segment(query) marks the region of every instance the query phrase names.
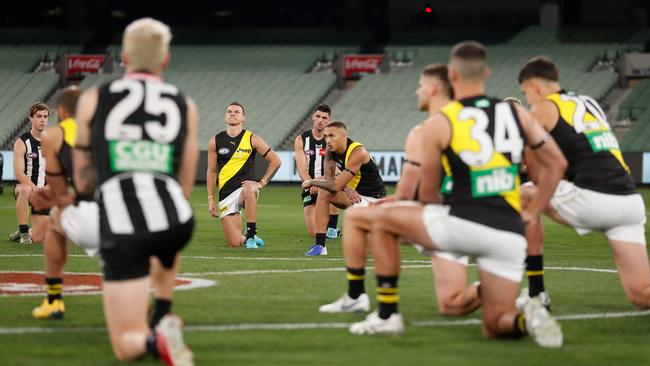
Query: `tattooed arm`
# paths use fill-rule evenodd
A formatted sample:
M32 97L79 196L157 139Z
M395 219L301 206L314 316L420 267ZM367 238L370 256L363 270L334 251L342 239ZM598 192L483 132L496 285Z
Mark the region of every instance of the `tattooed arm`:
M90 148L91 137L90 128L91 120L96 110L98 99L98 90L94 88L83 93L79 98L76 117L77 126L77 137L73 154L73 164L74 168L73 179L78 193L91 197L95 190L97 173Z

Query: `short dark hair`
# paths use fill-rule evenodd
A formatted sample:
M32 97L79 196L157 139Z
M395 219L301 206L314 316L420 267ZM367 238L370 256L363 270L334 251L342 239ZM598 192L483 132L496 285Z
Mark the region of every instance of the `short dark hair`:
M454 98L454 93L452 88L449 82L448 75L448 69L447 65L441 64L428 64L424 69L421 74L425 76L437 78L440 82L444 91L445 95L452 99Z
M457 62L457 69L461 78L466 79L476 79L481 78L487 65L487 54L485 48L481 43L474 41L464 41L455 45L452 49L450 55L450 62Z
M79 98L81 94L81 90L76 86L70 86L61 90L58 94L56 100L56 107L62 107L70 116L74 116L76 113L77 103Z
M532 78L539 78L550 81L559 81L559 70L553 61L548 57L539 55L529 60L522 68L519 73L518 80L520 84Z
M347 128L345 124L343 122L339 121L335 121L328 123L329 124L325 127L331 127L340 128L346 131L347 133Z
M38 101L40 102L36 102L33 104L32 105L29 110L29 117L33 117L36 112L43 110L47 110L48 112L48 117L50 113L50 109L45 103Z
M242 110L242 114L245 115L245 110L243 105L238 102L234 101L230 103L229 103L227 107L234 106L232 105L237 106L239 106Z
M485 48L481 43L474 41L464 41L455 45L452 49L450 54L450 58L454 58L459 59L465 61L478 61L476 60L485 61L487 58L487 54Z
M318 111L325 113L326 113L331 116L331 107L328 105L324 104L320 104L316 106L313 113L315 113Z

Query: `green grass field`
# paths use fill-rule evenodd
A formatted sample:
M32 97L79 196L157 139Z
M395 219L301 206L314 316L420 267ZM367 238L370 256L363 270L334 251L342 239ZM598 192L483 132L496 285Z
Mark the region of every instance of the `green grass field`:
M581 237L568 229L548 222L545 255L547 287L552 297L554 314L562 318L565 346L554 350L538 348L530 338L519 341L492 341L482 338L478 313L462 318L441 317L437 312L429 262L410 247L402 248L404 267L400 281L401 310L408 324L405 335L398 337L361 337L348 334L346 324L363 319L361 314L339 315L318 314L318 307L339 297L347 289L340 239L328 243L329 256L315 259L303 257L303 252L312 244L304 227L298 187L269 186L262 191L258 221L258 233L266 240L266 248L255 251L227 248L224 244L219 223L208 215L205 188L198 186L192 198L197 221L193 240L183 253L181 275L218 281L215 286L176 292L173 311L183 316L187 326L186 341L194 349L198 365L395 365L580 365L650 365L650 312L636 312L623 295L606 240L599 233ZM0 297L0 365L118 365L112 354L104 324L100 295L66 296L66 318L60 321L32 319L31 311L43 297ZM13 197L6 189L0 201L0 271L43 271L42 245L21 246L5 239L16 227ZM71 246L66 272L99 272L98 259L85 257L79 249ZM365 284L374 298L374 276L370 270ZM137 365L156 365L158 361L146 357ZM644 189L643 193L649 208L650 191ZM472 281L476 278L475 267L470 267Z

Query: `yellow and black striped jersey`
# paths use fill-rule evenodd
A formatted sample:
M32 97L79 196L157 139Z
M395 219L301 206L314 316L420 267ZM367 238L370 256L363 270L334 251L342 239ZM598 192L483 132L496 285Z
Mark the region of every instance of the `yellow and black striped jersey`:
M230 137L224 130L215 136L216 147L217 151L217 160L219 171L217 181L219 189L219 201L223 200L240 187L243 181L253 179L253 165L256 152L252 145L252 132L244 129L241 133L234 137Z
M616 138L608 123L604 112L595 100L588 96L580 95L567 91L562 91L546 96L559 110L559 119L556 125L550 133L560 147L568 162L565 178L580 187L604 193L625 195L636 193L634 182L630 174L630 170L624 160Z
M67 178L72 181L72 176L73 172L72 167L72 160L71 151L75 144L77 132L77 125L74 119L69 118L59 122L59 126L63 133L63 140L59 151L58 158L60 163L63 168Z
M371 157L368 163L362 165L359 171L354 172L354 177L348 182L347 186L352 189L357 191L359 195L376 198L386 197L386 192L384 183L380 175L377 167L374 161ZM359 147L364 147L360 142L355 142L348 138L346 150L344 154L333 154L331 155L340 170L343 171L348 165L348 161L352 151Z
M519 214L520 208L519 188L520 182L518 165L521 161L525 141L523 131L514 107L497 99L481 96L453 101L444 107L441 112L449 122L451 129L451 139L442 156L443 166L453 185L450 195L450 214L468 220L502 230L523 234L524 227Z

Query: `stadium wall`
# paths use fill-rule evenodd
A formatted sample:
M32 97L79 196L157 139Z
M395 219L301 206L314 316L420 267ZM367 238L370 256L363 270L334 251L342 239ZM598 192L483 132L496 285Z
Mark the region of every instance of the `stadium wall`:
M397 151L375 151L372 155L385 182L390 183L395 183L399 178L404 157L403 152ZM639 153L637 152L623 153L625 160L631 168L634 179L637 184L650 184L650 152ZM294 151L277 151L282 161L282 166L274 177L273 182L287 183L300 181L295 168ZM4 158L4 162L2 176L2 181L15 181L15 177L13 169L13 151L0 151ZM207 166L207 152L201 151L196 180L197 183L205 183L205 174ZM257 155L255 163L255 179L260 179L264 174L267 165L264 159Z

